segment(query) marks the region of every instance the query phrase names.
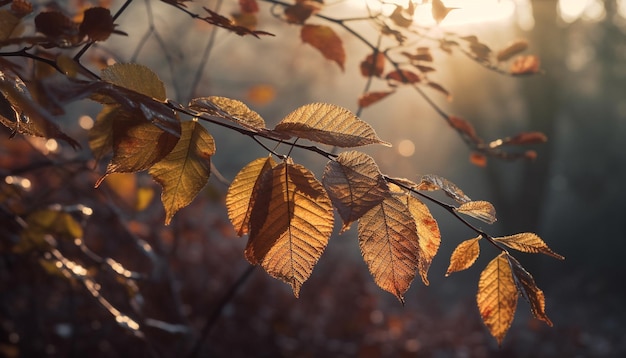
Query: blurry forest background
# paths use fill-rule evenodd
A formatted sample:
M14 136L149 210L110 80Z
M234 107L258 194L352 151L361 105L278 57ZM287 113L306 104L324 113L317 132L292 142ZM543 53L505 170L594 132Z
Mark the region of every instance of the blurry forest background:
M375 285L361 259L354 229L334 238L296 300L289 287L256 269L225 307L205 339L200 356L233 357L621 357L626 355L626 292L624 254L626 250L626 145L626 0L484 0L491 18L478 22L451 12L444 29L474 36L496 49L519 37L529 39L530 52L539 56L545 74L515 79L489 71L458 54L435 53L436 79L454 95L450 103L434 92L432 97L450 112L468 119L487 140L525 131L544 131L550 141L536 148L539 155L534 162L504 162L492 158L484 169L468 162L469 149L415 92L405 89L363 111L361 118L373 126L381 138L395 145L390 149L366 148L387 174L415 179L418 174L434 173L456 182L471 198L491 201L498 211L498 221L489 231L494 235L534 231L567 261L529 255L519 256L545 293L552 329L533 319L522 300L510 332L499 349L480 321L474 299L479 271L494 254L486 251L473 269L443 277L453 248L473 234L438 208L431 208L442 231L442 246L430 272L429 288L416 281L407 293L405 307ZM249 265L242 256L245 239L234 237L222 203L226 186L213 178L201 198L180 213L170 227L141 223L160 215L160 203L141 213L122 213L124 223L113 219L107 227L86 226L85 243L94 251L140 273L155 269L132 241L139 236L167 259L163 283L139 284L147 312L164 321L180 324L166 329L147 329L144 339L127 332L83 288L25 262L3 255L0 261L0 356L176 356L192 347L222 297ZM297 28L273 19L268 5L261 2L259 29L273 33L277 37L241 37L219 30L205 67L197 71L212 30L161 2L137 1L115 23L131 36L113 38L89 51L95 56L112 56L118 62L138 61L154 69L168 86L168 97L184 102L192 96L215 95L241 99L264 116L269 128L294 108L310 102L330 102L355 111L366 80L357 69L370 50L338 29L348 53L345 73L299 39ZM264 154L255 143L237 134L213 128L218 150L212 162L230 180L243 165ZM7 140L9 132L2 129L1 163L20 154L22 139ZM113 280L104 284L117 307L128 308L127 293ZM358 1L338 1L328 9L352 17L360 11ZM325 162L318 157L295 153L295 158L319 174ZM96 114L99 106L83 103L72 106L68 118ZM220 13L235 11L237 2L224 1ZM103 216L115 217L118 199ZM93 184L93 177L82 177L86 192ZM195 78L201 80L195 94L188 93ZM114 12L121 4L114 0L110 7ZM131 228L123 236L120 224ZM76 203L85 199L76 193ZM201 4L214 9L215 3Z

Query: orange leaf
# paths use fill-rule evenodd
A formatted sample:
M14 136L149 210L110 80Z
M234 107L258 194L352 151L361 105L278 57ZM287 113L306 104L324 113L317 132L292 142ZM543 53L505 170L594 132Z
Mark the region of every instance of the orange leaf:
M334 31L333 29L327 26L319 25L304 25L301 30L301 38L304 42L309 44L320 51L323 55L326 58L337 63L343 71L345 62L345 53L342 41Z
M393 91L382 91L378 92L370 92L366 93L359 98L358 103L359 106L364 108L369 106L385 98L391 94L395 92Z
M249 88L247 94L247 98L252 102L257 105L263 106L268 104L272 102L276 97L276 91L274 87L270 85L266 84L261 84L259 85L255 85Z
M447 277L452 273L464 270L472 266L479 256L480 252L480 248L479 241L481 238L481 236L461 242L455 249L452 254L450 259L450 263L445 275Z
M526 56L517 56L511 65L510 70L511 75L526 75L538 73L540 66L540 62L537 56L533 55Z
M532 144L543 143L547 142L547 137L544 133L538 132L524 132L526 133L521 133L513 137L505 139L502 144L505 145L519 145Z
M368 55L365 60L360 63L360 68L362 75L366 77L377 76L377 77L381 76L384 70L385 60L385 55L381 52L376 52L376 56L373 54Z
M417 83L421 81L421 77L413 72L406 70L397 70L387 74L386 78L387 80L391 80L403 83Z
M464 119L453 115L450 115L448 118L449 123L453 128L462 133L471 139L475 142L480 142L480 138L478 137L474 128L471 123Z
M239 0L239 4L241 12L246 13L255 13L259 11L259 8L256 0Z
M297 24L304 24L307 19L316 12L320 10L320 4L314 1L298 1L293 5L287 6L284 11L285 16L288 23Z
M484 154L476 152L472 152L469 159L471 163L477 166L482 168L486 167L487 163L487 158Z

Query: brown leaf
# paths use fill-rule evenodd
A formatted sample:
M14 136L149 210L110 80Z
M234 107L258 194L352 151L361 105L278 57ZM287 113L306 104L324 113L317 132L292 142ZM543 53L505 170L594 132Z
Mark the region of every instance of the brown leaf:
M529 55L525 56L517 56L511 65L510 70L511 75L526 75L538 73L540 70L540 62L537 56L533 55Z
M257 13L259 10L258 4L256 0L239 0L239 4L240 8L243 13Z
M395 9L389 17L397 26L407 28L413 23L413 19L412 14L401 6L400 5L396 5ZM410 5L413 5L412 2L409 2Z
M66 46L80 41L78 25L65 15L57 11L51 11L47 12L42 12L35 17L35 23L36 31L41 33L48 37L51 41L60 45Z
M507 254L503 252L490 262L480 275L478 291L476 298L480 314L483 321L500 346L512 322L517 307L518 293Z
M202 8L207 12L207 16L198 18L208 23L225 29L233 32L240 36L251 35L255 37L259 38L260 35L267 35L274 36L273 34L263 31L252 30L245 27L234 24L231 20L224 16L219 14L212 10L206 7Z
M538 319L544 321L549 326L553 326L545 311L545 298L542 290L538 288L531 274L523 268L519 262L516 259L509 255L507 257L511 265L513 274L519 291L525 298L529 302L533 316Z
M369 106L385 98L391 94L395 92L393 91L378 91L376 92L370 92L366 93L359 98L358 103L359 107L363 107L364 108Z
M165 101L167 97L165 87L163 83L153 71L147 67L143 65L131 63L117 63L102 70L101 75L102 80L106 81L156 99L161 101Z
M270 157L256 159L244 167L236 176L233 180L228 190L226 197L226 206L228 211L228 215L238 236L241 236L249 232L249 226L250 214L254 205L255 196L260 194L260 180L267 171L269 171L277 165L275 161Z
M487 166L487 156L481 153L477 152L472 152L469 159L471 163L479 167L483 168Z
M3 9L0 9L0 41L6 40L11 37L14 32L21 22L19 17L14 14L13 13Z
M132 116L128 112L121 110L119 106L111 105L105 105L99 113L95 120L94 125L89 131L89 146L96 160L99 160L109 153L113 150L113 132L112 125L114 118L120 117L124 117L128 120L130 120Z
M406 57L413 62L431 62L433 61L433 57L430 51L430 47L418 47L415 53L413 54L406 52L401 52L402 55Z
M452 254L450 259L450 263L445 275L446 277L455 272L461 271L467 269L473 265L479 256L480 252L480 248L479 241L482 238L479 235L478 237L461 242L455 249Z
M442 22L449 13L451 11L458 8L450 8L445 6L441 0L432 0L432 7L431 9L433 18L436 22L438 24Z
M475 130L472 124L463 118L452 115L448 116L448 123L455 129L469 138L474 142L477 143L481 142L481 139L477 135Z
M551 250L545 242L537 235L533 233L520 233L513 235L495 238L494 240L504 244L509 247L522 252L531 253L541 253L563 261L565 258Z
M419 265L419 254L417 228L415 221L408 211L406 205L398 197L390 196L362 216L358 224L358 231L359 243L363 257L377 285L383 289L393 294L402 302L404 293L409 289Z
M309 44L321 52L326 59L336 62L343 71L345 62L345 53L342 41L332 28L322 25L307 25L302 26L301 33L301 37L302 41Z
M33 9L33 5L29 2L25 0L13 0L11 3L11 12L16 16L19 18L23 18L23 17L32 13Z
M406 70L397 70L387 74L385 78L388 80L391 80L403 83L417 83L421 81L421 77L413 72Z
M517 134L513 137L507 138L502 141L501 145L517 145L538 144L547 142L547 137L544 133L540 132L525 132Z
M275 132L302 138L321 143L341 147L354 147L372 144L380 144L390 146L390 144L381 140L370 125L361 120L352 113L346 109L335 105L324 103L312 103L298 108L289 114L275 126Z
M464 194L462 190L453 183L446 179L442 177L433 174L423 175L420 182L414 190L426 190L430 191L437 190L443 190L445 194L453 199L460 204L472 201L468 196Z
M455 210L458 212L467 215L480 220L489 224L493 224L496 220L496 212L494 206L490 203L486 201L470 201L462 204Z
M217 116L234 122L248 129L257 130L265 128L265 123L262 117L256 112L250 109L247 105L240 101L224 97L212 96L192 99L189 104L189 108L198 112Z
M93 41L105 41L115 30L116 26L109 10L101 7L95 7L86 10L84 13L84 17L79 27L79 32L81 36L88 36ZM126 34L118 31L116 33Z
M321 9L320 3L313 1L298 1L292 5L286 6L284 11L285 17L288 23L297 24L304 24L306 20Z
M429 87L445 95L447 100L450 101L452 100L452 96L448 90L447 90L441 85L437 83L429 81L427 84Z
M409 211L417 226L418 242L418 255L419 259L418 270L424 284L429 285L427 274L433 259L437 254L441 241L441 236L437 222L433 217L426 205L418 199L408 194L405 197Z
M301 287L308 278L326 246L333 229L333 217L332 204L322 185L317 181L312 173L302 166L290 163L282 163L263 174L250 217L250 230L248 243L244 253L251 264L259 264L272 276L290 284L297 298Z
M373 158L364 153L353 151L349 151L340 154L336 160L329 161L324 171L322 182L327 191L332 202L344 222L341 233L349 228L351 223L358 219L375 206L381 203L388 194L389 189Z
M371 77L373 76L380 77L384 71L385 62L386 60L383 52L376 51L375 54L371 54L367 56L365 60L360 63L361 74L366 77Z
M511 43L504 48L498 51L496 55L496 59L500 62L506 61L516 55L524 51L528 48L528 42L522 39L521 40L517 40Z

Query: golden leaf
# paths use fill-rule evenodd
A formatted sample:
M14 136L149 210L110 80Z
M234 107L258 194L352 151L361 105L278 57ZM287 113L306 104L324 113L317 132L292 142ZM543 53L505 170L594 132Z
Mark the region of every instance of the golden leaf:
M80 224L70 214L63 211L48 209L44 209L33 212L25 218L26 227L20 234L20 240L14 248L15 252L23 253L35 249L49 249L50 243L44 238L48 235L52 235L54 239L74 239L83 237L83 230Z
M441 242L441 236L437 222L433 217L426 205L418 199L410 195L406 195L407 204L410 213L415 221L417 227L418 241L418 253L419 261L418 270L425 285L429 285L427 274L433 259L437 253Z
M259 182L256 196L250 216L250 230L248 243L245 250L246 258L253 264L259 264L272 276L290 284L297 298L301 287L311 274L314 267L324 250L332 233L334 220L331 202L321 183L315 179L314 175L303 166L287 162L280 164L264 173Z
M533 316L538 319L543 321L550 326L553 326L552 322L547 316L545 310L545 298L542 290L538 288L531 274L523 268L519 262L513 257L508 255L508 259L511 265L513 274L515 278L520 293L526 298L530 305Z
M446 179L442 177L431 174L423 175L419 184L415 188L415 190L426 190L430 191L437 190L443 190L446 195L453 199L457 202L461 204L472 201L468 196L464 194L462 190L453 183Z
M496 340L501 344L513 320L517 305L518 295L507 253L503 252L492 260L482 272L479 281L477 297L477 304L483 321Z
M517 40L513 42L506 47L498 51L496 55L496 59L501 62L506 61L516 55L524 51L528 48L528 41L521 39L523 40Z
M127 111L123 111L120 106L112 105L104 105L102 109L98 114L94 123L94 126L90 129L88 134L89 138L89 146L96 160L100 160L106 155L113 150L113 135L112 124L115 117L126 117L127 120L130 120L130 115Z
M168 225L176 212L190 203L204 187L208 181L210 173L210 158L215 152L215 146L213 138L200 123L194 120L182 123L182 130L181 135L176 145L168 155L150 168L149 173L163 188L161 199L166 213L165 224Z
M309 44L321 52L326 59L336 62L343 71L346 57L341 38L336 34L332 28L322 25L313 25L307 24L301 27L301 37L302 41Z
M336 160L328 162L323 175L322 182L328 193L333 204L336 208L344 223L341 232L343 232L349 228L351 223L358 219L369 210L384 200L388 193L389 189L373 158L364 153L353 151L349 151L340 154Z
M236 175L229 188L226 197L226 206L228 211L228 215L238 236L241 236L249 232L249 223L250 215L254 202L253 198L259 191L259 185L260 179L266 171L269 171L278 164L270 157L256 159L247 165Z
M265 123L262 117L256 112L250 109L247 105L240 101L224 97L211 96L192 99L189 104L189 108L195 111L217 116L226 119L230 120L246 128L256 130L265 128Z
M167 97L164 84L152 70L145 66L139 64L123 63L118 63L104 69L101 74L103 80L114 84L118 86L126 88L161 101L165 101Z
M472 266L479 256L480 252L480 248L479 241L481 239L481 235L477 237L472 239L466 240L462 242L456 247L451 256L449 266L445 275L446 277L455 272L461 271L466 269Z
M531 253L541 253L563 261L565 258L551 250L545 242L537 235L533 233L519 233L513 235L502 237L494 238L495 241L502 243L509 247L522 252Z
M286 116L281 122L276 125L275 130L277 132L314 141L325 144L341 147L353 147L371 144L382 144L390 147L390 144L379 139L375 132L369 124L361 120L348 110L341 107L330 104L322 103L312 103L298 108Z
M496 214L495 209L492 204L486 201L470 201L462 204L455 210L458 212L467 215L480 220L489 224L493 224L496 220Z
M407 207L399 198L392 196L384 200L361 217L358 224L358 231L359 243L363 257L377 285L383 289L393 294L402 302L404 293L409 289L419 265L419 258L418 237L416 224Z

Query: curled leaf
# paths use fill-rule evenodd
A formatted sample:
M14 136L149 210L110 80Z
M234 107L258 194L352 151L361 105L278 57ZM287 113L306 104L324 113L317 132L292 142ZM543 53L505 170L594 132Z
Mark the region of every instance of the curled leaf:
M256 130L265 128L265 123L262 117L256 112L250 109L247 105L240 101L224 97L211 96L207 97L195 98L190 101L189 108L198 112L216 116L230 120L246 128Z
M430 191L435 190L443 190L445 194L452 198L457 202L461 204L466 203L472 201L468 196L464 194L462 190L453 183L446 179L442 177L431 174L421 176L421 180L415 189L418 190L426 190Z
M551 321L548 317L545 310L545 298L542 290L538 288L531 274L523 268L519 262L513 256L507 256L512 268L512 271L519 291L529 303L531 308L531 311L534 317L543 321L549 326L553 325Z
M486 201L470 201L462 204L455 210L458 212L467 215L480 220L489 224L493 224L496 220L496 212L494 206L490 203Z

